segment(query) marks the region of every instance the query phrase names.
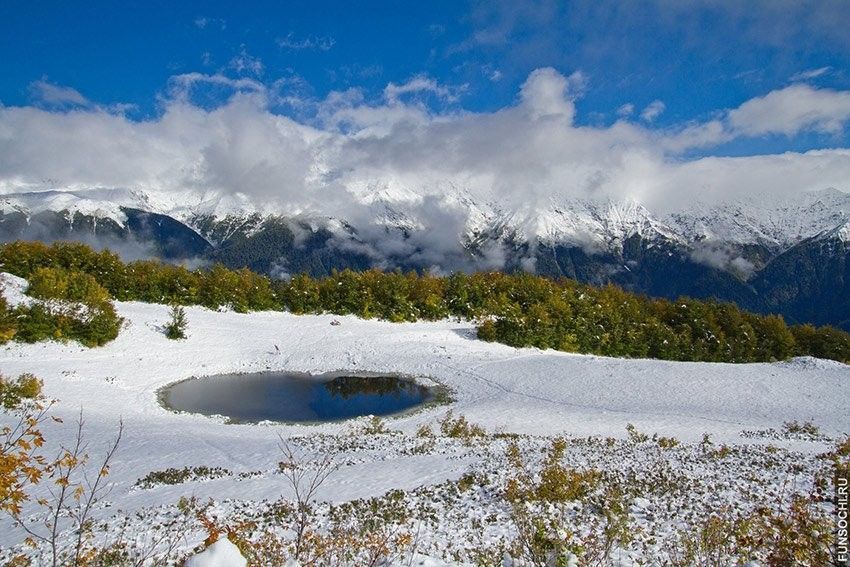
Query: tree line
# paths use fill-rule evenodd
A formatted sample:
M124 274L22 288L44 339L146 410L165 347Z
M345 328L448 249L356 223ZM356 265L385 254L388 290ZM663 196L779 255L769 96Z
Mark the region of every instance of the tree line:
M218 264L200 270L148 260L125 263L112 251L96 251L83 244L58 242L51 245L20 241L0 246L0 269L31 280L30 294L62 296L66 300L94 302L106 311L109 297L123 301L200 305L215 309L225 306L239 312L283 309L297 314L318 313L349 314L398 322L457 317L476 321L480 339L514 345L611 356L721 362L761 362L805 355L850 362L850 334L829 326L787 325L780 316L750 314L729 303L683 298L673 301L629 293L616 286L595 287L564 278L555 280L524 273L510 274L495 272L438 276L427 273L341 270L321 279L301 274L286 280L274 280L246 269L230 270Z

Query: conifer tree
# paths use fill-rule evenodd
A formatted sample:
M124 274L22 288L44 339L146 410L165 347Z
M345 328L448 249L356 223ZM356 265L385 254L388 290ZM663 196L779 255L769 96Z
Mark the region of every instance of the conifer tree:
M174 340L178 340L187 338L185 332L187 328L188 324L184 308L177 304L172 304L170 312L170 321L165 327L165 334L167 338Z

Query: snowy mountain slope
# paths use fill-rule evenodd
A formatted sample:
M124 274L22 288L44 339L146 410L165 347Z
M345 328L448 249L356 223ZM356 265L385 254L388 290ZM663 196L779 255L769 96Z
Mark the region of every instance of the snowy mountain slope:
M459 236L472 238L485 233L508 234L527 241L538 239L546 243L566 243L604 250L617 250L627 238L636 235L648 240L662 239L684 245L707 241L736 245L759 244L778 251L847 223L850 218L850 195L834 189L805 193L794 199L775 202L766 196L710 205L695 203L680 211L655 214L636 201L615 202L610 200L552 199L538 206L527 206L513 210L491 198L479 199L459 188L451 187L444 192L425 195L408 190L367 187L353 193L367 210L370 222L408 232L434 228L424 216L423 199L437 195L441 207L462 212L463 223ZM29 215L44 211L61 211L111 219L122 225L126 220L120 208L128 207L166 215L191 225L202 219L235 223L239 220L282 214L283 210L265 205L260 209L244 195L223 195L201 192L184 192L178 195L116 188L89 188L0 194L0 213L20 212ZM318 219L328 222L329 216L317 215ZM339 218L344 223L350 219Z
M151 210L151 203L144 194L127 190L98 188L78 191L68 190L51 190L0 195L0 209L4 214L21 213L30 216L46 211L57 212L66 212L72 215L77 213L102 219L109 219L122 226L127 220L120 207L129 206Z
M834 189L826 189L821 191L803 193L795 199L772 201L769 196L752 197L738 201L712 206L696 203L683 211L670 214L668 220L671 226L688 241L693 242L705 240L733 244L763 244L775 250L787 248L807 239L845 224L850 218L850 195Z
M583 200L555 202L552 207L539 213L537 229L533 235L547 243L588 243L595 244L606 250L622 250L623 243L632 236L638 236L650 242L659 239L686 245L685 240L670 227L654 217L645 207L635 201L619 202L608 201L598 202Z
M170 216L177 220L184 221L195 216L211 215L217 218L223 218L229 215L248 216L257 210L246 198L238 196L226 196L196 192L165 193L132 189L95 187L91 188L54 188L22 192L9 192L0 194L0 212L5 213L19 212L28 215L34 215L45 211L69 213L110 219L123 226L126 219L120 208L131 208Z
M815 238L822 241L838 241L846 244L850 243L850 219L846 223L841 224L830 230L825 230L816 235Z

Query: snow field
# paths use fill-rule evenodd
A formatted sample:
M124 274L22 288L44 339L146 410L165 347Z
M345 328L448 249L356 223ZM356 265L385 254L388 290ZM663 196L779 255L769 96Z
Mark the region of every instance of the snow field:
M509 442L516 442L528 463L538 463L555 435L568 438L565 464L579 469L593 468L636 489L630 500L630 517L637 535L631 547L616 550L624 565L659 555L676 530L726 505L741 510L776 501L777 495L808 491L811 479L827 465L815 456L850 430L850 366L808 358L779 363L737 365L614 359L510 347L478 341L471 323L450 321L399 324L334 316L296 316L284 313L240 314L188 307L188 340L168 341L159 329L168 319L168 306L117 302L118 313L127 320L116 341L91 350L72 343L9 344L0 348L0 371L7 377L30 371L44 380L44 394L58 401L51 412L66 422L44 426L49 449L70 440L73 423L82 407L91 454L99 454L113 437L120 418L126 430L109 478L116 484L98 518L113 527L125 517L128 533L149 539L156 523L179 517L176 504L181 497L214 498L214 511L230 521L261 517L278 499L292 496L278 469L280 436L289 440L307 455L330 450L343 466L320 489L315 521L327 526L333 506L401 490L400 505L411 512L401 528L415 535L415 562L454 564L473 561L477 549L509 544L513 533L511 515L501 495L511 472L504 457ZM157 403L157 389L185 377L265 370L393 372L442 383L453 391L453 403L386 420L392 434L362 435L362 421L315 425L229 425L221 419L168 412ZM152 471L199 466L223 468L226 475L143 489L135 483ZM598 510L578 504L534 511L576 529L578 536L593 529ZM437 423L449 409L492 434L469 443L439 436ZM641 432L674 437L684 444L668 449L628 440L625 425L632 423ZM812 421L823 435L810 437L782 433L784 423ZM24 539L20 531L0 530L1 559ZM707 456L698 443L707 432L717 447L727 443L730 452L722 457ZM183 550L189 551L205 538L197 524L184 532ZM427 423L438 435L431 440L415 435ZM460 478L473 479L463 491L457 486Z

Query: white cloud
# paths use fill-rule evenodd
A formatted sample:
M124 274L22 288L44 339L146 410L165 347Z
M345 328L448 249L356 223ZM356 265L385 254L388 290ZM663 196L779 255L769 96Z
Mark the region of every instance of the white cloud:
M659 116L663 113L667 106L660 100L655 100L648 105L644 108L640 115L641 119L647 122L652 122Z
M819 77L827 74L833 69L829 66L812 69L799 72L795 74L790 77L790 81L794 82L797 81L804 81Z
M232 58L227 66L239 75L248 74L259 77L263 74L264 66L261 59L253 56L248 53L244 45L241 46L239 54Z
M294 50L313 50L328 51L336 44L336 40L332 37L309 36L302 39L297 39L292 32L285 37L275 40L279 47Z
M635 107L633 103L626 103L618 108L617 112L618 116L623 117L627 117L632 115L635 111Z
M399 85L391 82L384 88L384 96L386 100L393 103L398 102L401 96L408 94L425 92L431 93L438 98L450 102L454 102L458 100L460 94L466 89L465 85L454 87L439 84L435 79L422 75L417 75L406 82Z
M30 95L37 106L49 108L56 110L81 109L98 109L110 113L121 115L137 110L137 105L119 102L106 105L99 105L92 102L74 88L51 83L45 79L33 82L29 86Z
M795 84L784 88L772 91L766 95L748 100L735 109L719 112L716 117L706 122L686 124L664 134L660 141L668 151L679 152L692 148L703 148L715 146L739 138L779 135L790 137L806 132L815 132L823 134L838 134L843 131L845 122L850 121L850 91L838 91L830 89L818 89L805 84Z
M186 102L190 99L193 89L199 85L212 85L226 88L234 92L249 92L264 96L268 93L266 86L262 83L253 79L243 77L235 79L220 73L208 74L193 72L173 76L168 79L168 93L170 100Z
M814 131L824 133L837 133L842 131L843 123L850 119L850 92L827 89L817 89L805 84L794 84L783 89L773 91L764 96L750 100L728 113L728 125L739 135L758 136L773 134L783 134L789 136L805 131Z
M561 116L571 123L574 117L575 107L573 101L585 90L587 79L579 70L566 78L553 68L542 68L532 72L520 90L520 96L523 106L529 110L534 117L539 118L545 116Z
M85 107L91 105L90 101L74 88L50 83L45 79L31 83L29 88L32 95L37 101L49 105L63 106L64 105L81 106Z
M755 270L753 263L724 247L722 243L712 242L707 242L697 243L691 253L691 259L696 262L722 270L730 271L737 274L743 279L747 279L752 275Z

